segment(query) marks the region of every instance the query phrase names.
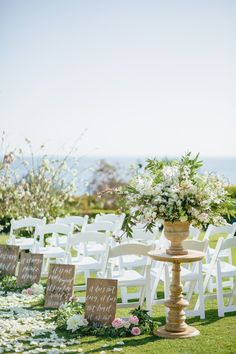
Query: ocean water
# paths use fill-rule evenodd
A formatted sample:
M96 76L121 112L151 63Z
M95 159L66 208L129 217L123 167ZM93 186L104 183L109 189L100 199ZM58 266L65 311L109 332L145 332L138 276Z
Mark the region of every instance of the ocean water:
M72 157L68 158L68 163L70 167L76 169L78 173L77 194L82 194L86 192L90 181L95 171L98 166L100 160L104 160L111 164L116 166L120 176L125 180L128 181L129 177L130 166L132 165L139 164L144 165L147 158L135 156L130 157L116 156L111 157L109 156L102 156L100 157L82 157L78 158ZM216 174L225 178L228 184L236 184L236 157L200 157L203 162L203 166L200 171L203 173L207 171L212 172ZM25 172L24 168L20 169L16 162L16 166L18 169L18 173L23 176ZM40 157L36 157L35 162L36 166L40 161ZM27 159L30 165L30 158L26 156L26 161Z

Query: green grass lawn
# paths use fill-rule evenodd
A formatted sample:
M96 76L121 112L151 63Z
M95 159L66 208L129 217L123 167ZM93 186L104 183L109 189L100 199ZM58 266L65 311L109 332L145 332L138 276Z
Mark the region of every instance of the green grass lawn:
M78 352L78 348L82 348L85 353L99 353L104 350L107 353L111 353L114 348L123 348L123 353L131 353L142 354L147 353L151 354L162 353L175 354L179 353L183 354L192 353L236 353L236 312L226 314L224 318L218 318L217 308L217 304L216 300L210 300L205 302L206 314L206 320L201 320L197 317L187 319L187 323L198 328L201 334L200 336L181 340L178 339L174 340L161 339L153 335L143 335L136 337L123 338L119 339L105 338L98 338L90 336L81 338L81 344L68 353L72 353ZM165 323L164 309L164 305L155 305L153 308L153 314L156 319L163 324ZM130 309L117 309L117 316L122 317L128 317ZM0 243L5 243L6 237L4 236L0 236ZM210 245L214 247L216 241L216 237ZM119 341L123 341L125 345L117 345ZM234 263L236 263L236 252L234 252ZM161 287L159 294L163 295ZM108 344L108 347L103 347L104 344Z

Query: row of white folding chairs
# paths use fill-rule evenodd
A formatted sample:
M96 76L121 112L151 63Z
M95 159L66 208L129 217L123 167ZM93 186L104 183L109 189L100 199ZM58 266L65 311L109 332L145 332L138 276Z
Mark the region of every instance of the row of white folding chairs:
M18 220L12 220L11 224L10 235L8 240L8 244L19 245L21 250L31 250L32 252L36 252L44 254L45 264L44 269L44 273L47 272L49 262L52 258L61 259L66 256L65 249L67 245L68 236L73 233L75 223L77 228L79 224L81 230L103 230L112 232L122 225L124 217L123 215L110 214L108 217L115 222L102 220L106 217L101 214L101 218L98 217L96 222L88 225L88 216L81 217L79 216L71 216L63 218L57 218L55 224L45 224L45 218L41 219L31 217ZM33 238L28 238L24 237L16 238L15 233L19 229L31 227L35 229ZM104 246L97 243L97 245L90 245L90 253L98 253L105 250ZM96 249L99 244L100 249ZM80 253L80 249L76 250ZM86 252L88 253L87 247ZM78 233L76 233L77 237ZM47 236L51 234L51 236Z
M72 264L76 265L76 274L83 272L86 278L90 276L90 272L95 272L103 277L107 274L106 266L108 258L112 257L117 258L113 255L119 256L119 245L114 254L112 253L114 249L109 247L111 240L109 236L109 230L105 233L97 231L84 231L80 232L79 236L73 234L74 225L70 222L72 221L77 222L78 220L69 218L66 220L58 219L57 222L67 221L70 225L60 224L45 224L45 220L30 219L15 223L13 220L12 232L17 227L21 228L25 226L35 227L34 240L33 246L29 249L34 253L42 253L44 257L43 275L47 274L49 262L52 262ZM145 289L147 288L146 275L145 276L134 270L122 271L122 275L116 264L113 270L112 278L116 275L117 281L120 275L119 283L122 289L128 285L133 286L133 285L142 286L143 290L142 297L139 301L140 305L143 302ZM104 247L104 249L100 249L100 257L95 258L85 254L78 254L74 258L72 255L72 249L81 246L81 244L87 245L92 243ZM148 262L147 251L152 249L154 247L140 244L137 244L134 251L133 245L128 246L131 254L138 249L138 257L145 256ZM46 245L45 236L51 234L51 240L55 237L62 237L66 238L66 248L60 247L60 243L56 242L55 245ZM105 225L106 227L105 221L100 220L94 223L102 227L103 230ZM125 250L124 256L128 256L127 247L126 245L122 245L121 250ZM79 290L85 289L86 288L80 285ZM126 273L128 273L128 279ZM132 280L130 278L132 274Z
M79 216L69 216L61 218L59 216L54 223L59 224L74 225L73 233L79 230L86 231L97 231L102 230L114 232L122 227L124 219L124 214L117 215L115 214L107 214L102 215L97 215L93 223L89 224L87 215L83 217ZM33 245L34 242L32 238L21 237L19 238L16 237L16 233L19 229L26 228L31 228L35 229L37 225L38 226L42 226L46 224L46 218L41 219L37 218L28 217L17 220L12 219L11 224L10 233L8 241L9 244L14 244L19 245L21 249L30 249ZM54 233L51 238L48 239L48 242L55 246L65 246L66 242L65 243L66 239L61 238L60 241L61 244L58 244L58 240L56 237L56 233Z
M40 252L44 254L44 256L48 264L51 258L61 259L65 258L66 254L66 250L56 245L54 246L46 246L45 248L44 241L44 235L50 233L57 233L64 234L67 240L69 236L72 232L73 224L66 228L65 225L60 225L54 226L50 224L39 227L36 233L35 241L33 252ZM135 255L136 259L132 258L131 254L126 256L122 257L121 268L131 270L135 267L144 265L144 257L140 257L140 255ZM84 257L83 259L85 264L81 264L81 256L79 262L83 269L87 268L87 276L89 273L89 271L95 268L88 268L89 264L93 267L95 263L97 269L102 266L100 261L99 267L95 262L93 257L90 257L90 260L87 259L87 266ZM96 246L100 243L95 240L90 239L90 242L94 242ZM105 242L101 242L99 246L103 247L103 251L105 250L104 243ZM78 240L78 244L81 245L81 240ZM23 225L18 222L18 227ZM106 241L109 239L106 234ZM207 269L207 264L203 266ZM210 276L208 284L212 278ZM101 250L97 253L102 253ZM27 223L27 227L30 222ZM39 235L39 241L37 238ZM100 234L96 236L101 236ZM88 258L90 256L87 254ZM219 253L219 258L221 255ZM85 239L88 241L88 238ZM47 270L47 267L44 269ZM68 258L68 251L67 256Z

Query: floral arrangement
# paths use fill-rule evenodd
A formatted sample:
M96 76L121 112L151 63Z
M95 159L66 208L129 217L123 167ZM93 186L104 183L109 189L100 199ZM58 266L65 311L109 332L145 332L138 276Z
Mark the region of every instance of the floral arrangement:
M44 288L42 284L37 284L35 283L30 287L22 290L22 294L27 296L40 295L44 295Z
M191 157L191 153L188 153L179 160L165 161L159 161L156 159L148 160L146 165L144 171L135 175L128 185L118 191L123 195L126 205L130 210L130 214L127 218L124 224L124 229L130 237L132 233L132 226L138 223L145 223L147 230L151 230L157 221L187 221L197 227L204 227L209 224L220 225L226 222L224 218L225 214L229 216L235 214L235 203L226 190L226 184L224 180L216 175L207 173L202 175L199 173L199 169L202 165L202 161L199 160L199 154L195 157Z
M29 287L29 285L23 285L21 286L17 285L17 278L14 276L5 275L5 276L0 274L0 291L6 294L10 292L19 293L20 293L25 296L39 296L44 297L44 286L41 284L36 284L36 283Z
M70 331L72 335L90 335L112 337L116 337L137 336L144 333L152 333L155 325L157 325L149 315L147 311L142 309L139 307L131 312L131 316L127 319L115 318L110 326L97 326L90 324L84 316L83 311L83 306L77 298L73 298L70 302L62 306L57 310L55 314L54 321L57 323L58 329Z
M14 276L4 275L0 274L0 290L6 294L9 292L21 292L24 288L25 290L26 286L18 286L17 283L17 278Z

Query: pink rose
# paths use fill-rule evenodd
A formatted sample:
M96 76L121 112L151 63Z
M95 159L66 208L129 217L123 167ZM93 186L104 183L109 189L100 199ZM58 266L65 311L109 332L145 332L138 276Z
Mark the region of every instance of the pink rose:
M134 325L138 325L139 321L139 318L136 316L130 316L129 318L129 322Z
M29 296L33 295L33 290L30 288L27 289L27 293Z
M135 336L137 336L141 334L141 330L137 327L133 327L131 331L131 334Z
M112 323L112 327L113 327L117 329L122 328L124 324L124 321L120 318L115 318Z
M23 289L22 292L22 294L26 296L30 296L33 295L33 290L30 288L26 288L28 289Z

